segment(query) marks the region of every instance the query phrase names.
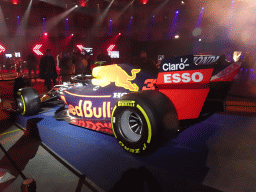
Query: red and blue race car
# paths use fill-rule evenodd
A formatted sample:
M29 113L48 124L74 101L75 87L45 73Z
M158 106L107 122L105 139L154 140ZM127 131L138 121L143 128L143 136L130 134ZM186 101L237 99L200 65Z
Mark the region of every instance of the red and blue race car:
M104 66L94 67L91 77L80 75L72 77L72 83L64 83L56 86L46 94L39 96L35 89L31 88L23 88L18 91L17 103L18 109L23 115L33 115L37 114L45 103L55 101L62 101L63 105L55 113L55 118L59 120L63 119L72 124L108 134L114 135L122 147L127 151L133 153L143 153L157 148L172 138L180 128L180 122L184 120L196 119L201 120L217 111L225 111L225 99L233 80L238 73L242 64L239 60L240 53L234 53L234 62L227 62L223 56L203 55L190 55L166 59L162 60L159 70L155 72L149 71L143 65L142 67L125 64L115 64Z

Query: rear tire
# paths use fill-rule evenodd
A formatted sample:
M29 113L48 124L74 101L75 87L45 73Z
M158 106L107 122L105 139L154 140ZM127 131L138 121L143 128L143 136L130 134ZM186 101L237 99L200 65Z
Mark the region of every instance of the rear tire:
M157 91L151 90L135 92L125 95L115 103L112 113L111 121L112 125L113 132L119 143L125 150L131 153L140 153L151 152L157 149L167 143L172 137L176 135L179 127L179 123L176 111L174 106L170 100L163 94Z
M40 98L38 92L34 89L30 87L26 87L28 88L23 88L18 90L17 95L17 100L16 98L18 108L18 112L19 110L21 114L26 116L35 115L39 113L41 108L41 103Z

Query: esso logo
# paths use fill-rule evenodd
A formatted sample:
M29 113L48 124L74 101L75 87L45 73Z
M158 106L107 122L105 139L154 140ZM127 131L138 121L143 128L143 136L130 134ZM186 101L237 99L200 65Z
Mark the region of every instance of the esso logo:
M184 83L195 82L197 83L202 81L204 77L202 73L198 72L195 72L191 75L190 73L186 73L178 74L180 73L168 74L164 74L164 83L178 83L182 82Z

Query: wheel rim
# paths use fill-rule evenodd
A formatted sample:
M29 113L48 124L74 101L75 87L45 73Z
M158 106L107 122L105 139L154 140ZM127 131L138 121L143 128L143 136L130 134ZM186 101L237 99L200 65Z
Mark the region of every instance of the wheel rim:
M143 122L139 114L133 111L127 110L123 112L120 118L119 130L122 136L126 139L132 142L137 142L141 137L143 126Z
M17 98L17 102L18 110L21 112L23 112L24 108L23 103L21 98Z

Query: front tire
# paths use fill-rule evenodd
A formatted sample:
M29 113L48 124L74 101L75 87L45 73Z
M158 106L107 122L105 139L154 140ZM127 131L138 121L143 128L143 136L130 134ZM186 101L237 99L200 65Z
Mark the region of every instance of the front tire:
M144 91L136 92L125 95L115 103L112 113L111 121L112 125L113 132L119 143L126 151L133 153L143 153L152 151L158 148L164 144L172 138L172 136L176 134L179 124L175 108L170 100L163 94L157 91L148 90Z
M17 95L17 100L16 98L18 110L21 114L26 116L35 115L39 113L41 108L41 103L40 98L38 92L34 89L30 87L26 87L28 88L23 88L18 90Z

